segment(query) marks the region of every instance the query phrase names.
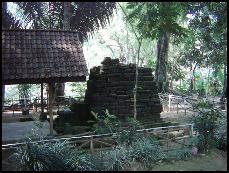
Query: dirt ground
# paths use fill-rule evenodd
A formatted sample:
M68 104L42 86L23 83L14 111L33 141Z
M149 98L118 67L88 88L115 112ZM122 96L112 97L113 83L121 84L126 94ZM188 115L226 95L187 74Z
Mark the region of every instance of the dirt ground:
M211 153L206 155L194 157L186 161L184 160L176 161L173 163L162 163L159 165L154 166L152 170L150 171L227 171L227 152L221 151L223 150L214 149Z
M129 171L227 171L227 152L221 151L223 150L213 149L209 154L192 157L186 160L182 160L167 162L162 162L159 164L151 165L151 168L145 168L141 163L137 162L132 163L130 169L126 169Z

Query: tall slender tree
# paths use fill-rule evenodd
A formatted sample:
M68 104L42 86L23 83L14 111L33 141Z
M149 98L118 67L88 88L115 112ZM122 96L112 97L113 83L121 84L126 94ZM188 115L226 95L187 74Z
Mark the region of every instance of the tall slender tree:
M185 30L179 23L179 19L184 18L186 10L185 11L186 6L182 3L168 2L132 2L127 4L128 15L129 13L128 19L131 19L138 29L139 32L143 33L145 38L151 38L152 40L157 39L157 57L155 75L155 79L158 85L160 91L167 91L168 85L167 72L168 66L167 68L168 62L168 53L170 38L172 36L178 38L185 35Z

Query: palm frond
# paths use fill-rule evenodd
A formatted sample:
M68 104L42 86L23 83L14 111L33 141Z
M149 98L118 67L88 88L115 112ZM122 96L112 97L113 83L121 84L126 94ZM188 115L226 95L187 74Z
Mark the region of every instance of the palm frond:
M35 28L42 27L42 22L45 12L44 14L45 8L44 3L40 2L15 2L23 12L23 17L26 24L27 25L32 22L32 27Z
M113 13L113 11L116 7L115 2L74 2L73 5L73 14L70 20L70 28L73 30L77 30L79 33L80 41L87 40L90 32L91 36L97 29L105 27L106 24L110 22L109 19L110 17Z
M6 29L10 29L21 28L22 26L22 22L14 17L7 9L7 6L6 2L3 2L2 17L2 28Z
M116 2L72 2L70 8L71 15L70 22L70 29L75 30L79 32L79 37L81 42L88 39L89 35L93 35L97 29L105 27L106 24L110 22L110 17L112 16L113 12L116 7ZM48 29L46 28L59 29L63 29L63 2L53 2L49 3L41 2L15 2L23 12L23 16L24 20L27 25L32 22L32 28L41 28ZM51 21L51 26L50 24Z

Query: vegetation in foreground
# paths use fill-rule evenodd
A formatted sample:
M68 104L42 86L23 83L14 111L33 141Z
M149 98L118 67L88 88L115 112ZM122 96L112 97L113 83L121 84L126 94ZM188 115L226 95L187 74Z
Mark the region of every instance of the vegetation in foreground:
M17 170L31 170L35 171L50 170L67 170L84 171L88 170L107 171L112 171L131 170L134 163L141 164L144 170L150 170L157 165L163 163L170 163L175 160L186 160L201 153L209 153L216 145L219 139L217 133L212 133L218 130L218 124L219 114L212 109L208 111L204 112L193 118L195 125L195 127L199 134L199 136L190 140L192 147L177 148L169 151L164 151L161 143L156 138L152 137L147 138L136 133L137 129L141 128L141 124L134 119L130 118L128 120L128 130L121 130L120 123L115 116L109 114L109 112L106 112L106 117L102 120L95 122L95 129L98 132L115 132L116 134L114 138L117 144L117 146L109 150L104 150L92 153L88 151L75 149L66 142L68 141L53 144L45 143L38 145L33 145L28 143L25 150L19 149L13 158L17 160L18 166ZM199 109L203 106L203 102L197 104ZM208 126L205 126L207 122Z

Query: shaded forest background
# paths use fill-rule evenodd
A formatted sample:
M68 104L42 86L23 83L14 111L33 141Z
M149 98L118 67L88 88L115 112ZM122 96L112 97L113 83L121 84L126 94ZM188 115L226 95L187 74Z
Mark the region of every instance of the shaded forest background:
M179 2L130 2L126 3L104 2L73 2L66 5L62 2L21 2L9 3L3 2L2 19L2 28L63 29L67 25L68 29L78 31L80 40L83 44L84 52L89 69L94 66L100 64L104 57L109 56L113 58L118 58L123 63L136 63L138 51L139 53L139 66L149 67L153 69L153 73L157 82L161 92L167 92L172 89L187 94L197 94L203 96L225 96L227 85L227 2L187 2L183 3ZM40 87L40 85L16 85L6 92L6 98L10 99L17 93L26 97L30 95ZM86 86L85 83L71 83L68 90L76 91L81 90L81 95ZM67 91L62 84L57 85L57 95L62 95ZM142 40L140 50L139 49L139 43L136 35ZM64 14L64 8L68 8L68 14Z

